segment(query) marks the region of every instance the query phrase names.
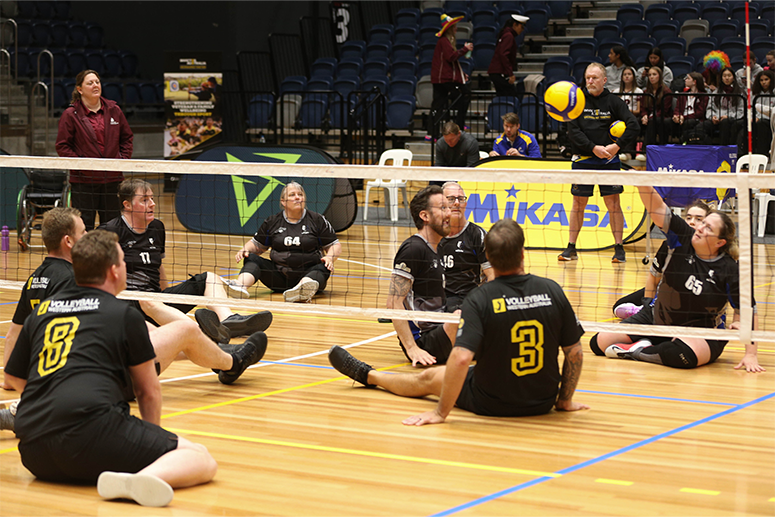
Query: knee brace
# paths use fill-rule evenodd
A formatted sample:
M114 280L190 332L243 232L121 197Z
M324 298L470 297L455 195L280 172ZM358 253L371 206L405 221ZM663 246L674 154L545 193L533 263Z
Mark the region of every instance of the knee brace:
M604 356L605 354L600 348L597 342L598 336L598 334L595 334L590 340L590 341L589 345L594 354L598 356Z
M697 356L691 348L685 343L678 339L664 342L657 345L642 350L641 354L647 353L653 355L655 351L659 356L663 365L683 369L689 369L696 368L698 364Z

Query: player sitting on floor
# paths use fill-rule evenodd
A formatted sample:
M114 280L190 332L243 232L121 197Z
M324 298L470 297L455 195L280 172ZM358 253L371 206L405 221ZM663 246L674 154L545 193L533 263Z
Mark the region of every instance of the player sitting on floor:
M403 420L405 425L419 425L444 422L454 406L482 415L497 416L523 416L547 413L554 407L558 410L573 411L589 408L572 400L581 371L583 358L579 340L583 331L566 296L556 282L528 274L524 271L524 232L513 219L502 219L493 225L485 240L488 258L493 268L495 279L473 290L464 300L458 333L452 337L454 346L445 367L430 368L418 373L396 374L378 371L355 358L338 345L329 350L329 360L338 371L369 387L379 386L395 394L410 397L440 396L436 409ZM565 357L561 373L557 362L560 347ZM476 358L476 366L470 364Z

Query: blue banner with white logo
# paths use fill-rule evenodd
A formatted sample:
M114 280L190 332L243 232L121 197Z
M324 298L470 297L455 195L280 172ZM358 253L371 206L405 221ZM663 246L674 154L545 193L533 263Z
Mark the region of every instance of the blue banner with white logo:
M728 146L649 145L647 156L647 170L653 171L674 173L713 172L726 173L734 171L737 159L737 146ZM717 188L699 187L654 187L669 206L684 207L699 199L708 202L722 202L728 197L734 194L734 189L718 189Z
M325 212L332 200L336 180L332 178L293 178L289 177L205 175L182 175L175 199L177 217L188 230L203 233L215 233L252 236L265 218L280 211L280 193L287 182L296 181L303 185L306 195L307 209L321 214ZM330 156L313 148L285 146L236 146L222 145L206 151L196 157L198 161L254 162L281 163L332 163Z

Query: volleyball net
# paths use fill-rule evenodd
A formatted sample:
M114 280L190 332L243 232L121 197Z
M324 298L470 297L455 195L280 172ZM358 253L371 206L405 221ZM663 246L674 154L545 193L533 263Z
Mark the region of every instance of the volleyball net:
M714 339L775 342L775 260L772 246L752 241L752 207L755 194L775 188L775 176L759 174L570 170L568 162L505 160L484 161L475 168L396 167L369 165L127 160L0 156L4 180L0 188L4 203L2 224L11 227L10 248L5 254L0 289L18 291L46 254L38 227L33 226L27 252L16 245L16 222L18 195L18 182L11 181L8 170L115 170L148 181L153 186L156 203L155 217L163 222L167 231L164 265L171 283L183 281L190 275L210 271L226 279L236 279L241 267L234 257L266 218L280 211L281 188L291 180L300 183L306 191L307 209L339 220L337 235L343 247L326 289L307 304L284 303L282 293L274 293L258 282L249 289L250 298L213 298L125 291L120 297L206 305L225 305L241 311L270 310L277 313L329 315L371 320L400 319L442 322L458 321L454 314L389 310L385 308L395 254L403 241L418 231L402 198L405 187L408 201L431 181L457 181L466 193L465 219L487 229L499 219L512 218L522 224L526 237L526 272L556 280L564 289L586 331L621 331L611 311L615 300L645 285L650 261L662 241L658 230L653 232L636 187L642 185L659 186L667 199L729 201L723 208L737 224L739 243L741 330L680 328L680 336ZM596 188L585 209L583 226L577 244L579 260L560 262L556 257L567 244L572 201L571 184L624 185L620 199L624 220L624 237L627 263L611 264L614 243L607 207ZM676 327L630 327L627 332L654 335L677 335ZM397 211L388 209L383 186L394 184L399 200ZM165 174L181 178L176 193L163 193ZM758 302L759 331L752 331L753 300Z

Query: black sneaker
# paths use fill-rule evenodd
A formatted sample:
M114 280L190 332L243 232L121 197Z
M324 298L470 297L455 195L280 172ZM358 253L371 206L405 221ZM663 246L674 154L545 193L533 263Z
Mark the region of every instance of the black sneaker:
M376 387L368 382L368 372L374 369L369 365L355 358L349 352L337 345L333 345L329 351L328 357L331 364L337 371L370 388Z
M575 247L568 246L558 257L558 261L568 261L577 260L578 258L577 252Z
M622 263L626 262L626 257L624 247L620 244L616 244L614 247L615 252L612 258L612 263Z
M241 336L249 336L256 332L264 331L271 325L273 317L271 312L267 311L261 311L257 313L249 315L233 314L221 322L224 326L230 330L232 337Z
M204 309L200 309L195 312L195 318L203 333L216 343L229 343L231 336L230 330L220 322L219 318L215 312L206 308Z
M267 344L267 336L262 332L256 332L249 337L244 343L235 350L232 354L236 361L237 366L227 371L219 371L218 378L221 383L228 385L234 383L248 367L259 362L266 352Z

